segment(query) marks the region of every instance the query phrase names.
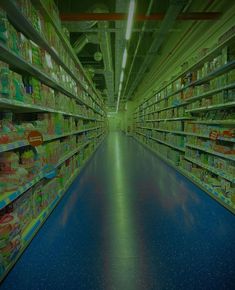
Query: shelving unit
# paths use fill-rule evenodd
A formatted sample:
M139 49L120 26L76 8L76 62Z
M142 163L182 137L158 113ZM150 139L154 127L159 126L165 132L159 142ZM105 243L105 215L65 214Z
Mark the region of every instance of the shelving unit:
M4 273L0 278L0 282L4 279L15 264L28 246L37 233L43 225L44 223L50 215L62 198L67 191L78 175L87 164L90 160L95 152L98 148L102 142L104 140L101 140L101 141L95 148L93 153L88 159L84 161L84 163L82 167L77 169L74 173L69 179L63 189L60 190L53 201L47 208L43 210L37 218L32 220L31 222L23 233L22 236L22 247L21 249L15 258L7 267Z
M166 158L160 154L160 153L144 142L143 142L134 136L134 139L138 142L139 142L145 147L155 154L161 159L176 170L181 174L190 180L194 183L200 188L207 193L214 199L218 202L223 206L233 213L235 213L234 207L233 204L230 199L227 198L223 196L221 197L217 191L206 183L201 181L201 180L194 175L192 174L188 171L176 165L168 158Z
M197 133L193 133L182 131L167 130L154 128L148 127L144 127L138 126L138 128L146 129L149 130L153 130L161 132L172 133L179 135L183 135L194 136L207 139L210 139L210 137L209 135L205 135ZM228 141L231 142L235 142L235 138L229 138L218 136L217 139L218 140Z
M133 116L134 138L157 154L162 159L188 178L235 214L235 133L234 129L235 119L234 111L235 103L235 62L234 57L230 52L235 42L235 37L233 33L222 43L218 42L217 46L208 53L179 74L166 83L155 92L153 96L139 104Z
M2 27L7 29L0 32L0 147L0 232L4 227L7 219L10 215L17 232L9 232L0 243L0 281L5 277L58 203L69 187L84 167L103 140L106 133L106 114L103 103L92 82L88 77L69 43L58 24L60 19L54 19L43 1L4 1L0 5L0 19ZM30 18L32 10L35 18L41 12L40 25ZM39 140L39 144L32 144L29 138L30 133L36 134L35 140ZM18 241L9 250L9 245L13 239Z
M47 19L49 19L61 41L61 45L65 47L69 52L70 56L76 64L79 69L87 80L91 83L93 90L92 94L89 89L87 84L85 84L85 79L84 81L80 80L77 76L62 60L59 55L57 51L53 49L47 41L44 36L40 34L40 32L35 29L25 15L21 11L17 4L11 0L3 0L1 4L6 11L10 20L18 30L25 34L28 38L35 42L36 44L45 49L58 64L76 81L82 85L83 89L91 96L96 103L100 105L100 98L98 103L97 98L97 93L92 82L88 78L83 68L72 49L70 44L63 34L60 28L56 24L52 18L47 10L45 3L41 1L31 1L43 14ZM96 96L96 97L93 96L93 92Z
M53 18L48 11L46 6L44 2L40 0L32 0L32 2L39 11L48 19L55 29L57 33L60 38L62 43L64 46L67 51L68 49L69 54L76 64L80 69L81 70L92 89L93 93L98 97L98 104L102 103L101 98L95 88L93 83L87 75L84 70L80 62L72 48L69 42L66 38L62 32L60 27L58 27L58 26ZM83 83L84 89L88 89L88 85L84 85ZM93 100L97 102L97 99L93 98L95 99ZM93 97L93 94L90 95Z

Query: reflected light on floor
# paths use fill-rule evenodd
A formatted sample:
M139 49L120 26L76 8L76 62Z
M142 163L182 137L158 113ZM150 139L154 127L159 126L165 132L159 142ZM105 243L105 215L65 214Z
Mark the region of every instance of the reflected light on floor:
M108 264L110 264L109 273L109 289L114 289L137 290L139 289L136 279L139 269L137 250L137 239L133 219L133 209L131 208L130 197L128 193L128 186L125 180L125 166L123 166L123 155L120 151L120 139L117 134L113 136L115 137L111 139L108 148L113 151L113 154L108 153L112 158L114 172L110 172L110 176L111 180L110 184L112 193L109 198L110 206L110 211L109 215L111 219L112 228L109 239L110 255Z

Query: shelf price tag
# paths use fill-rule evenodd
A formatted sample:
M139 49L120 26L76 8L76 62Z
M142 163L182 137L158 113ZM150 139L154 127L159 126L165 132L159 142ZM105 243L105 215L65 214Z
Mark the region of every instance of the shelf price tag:
M43 141L43 137L41 133L38 131L31 131L28 135L28 141L31 146L36 147L42 145Z
M51 179L57 176L57 172L56 167L52 164L48 164L44 166L43 170L43 174L46 179Z

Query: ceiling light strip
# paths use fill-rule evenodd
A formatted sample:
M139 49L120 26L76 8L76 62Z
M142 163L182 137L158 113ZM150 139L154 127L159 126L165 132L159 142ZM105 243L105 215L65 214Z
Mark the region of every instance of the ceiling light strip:
M127 26L126 33L125 37L126 41L130 40L132 29L133 21L135 6L135 0L130 0L128 15ZM119 106L120 98L122 87L123 82L124 78L124 70L126 66L127 60L127 49L126 47L123 54L122 65L122 72L120 77L120 81L118 95L116 110L116 112L118 112Z
M129 10L128 15L127 27L125 39L128 40L130 39L132 28L133 20L135 5L135 0L130 0Z

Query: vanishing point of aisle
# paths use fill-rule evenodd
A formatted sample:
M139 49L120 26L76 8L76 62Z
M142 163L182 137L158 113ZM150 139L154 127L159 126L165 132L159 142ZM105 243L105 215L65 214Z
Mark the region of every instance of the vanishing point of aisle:
M35 290L59 289L94 290L176 290L206 289L210 290L235 289L235 217L229 212L181 175L175 171L131 138L119 133L111 133L102 144L90 162L51 215L2 285L0 289Z

